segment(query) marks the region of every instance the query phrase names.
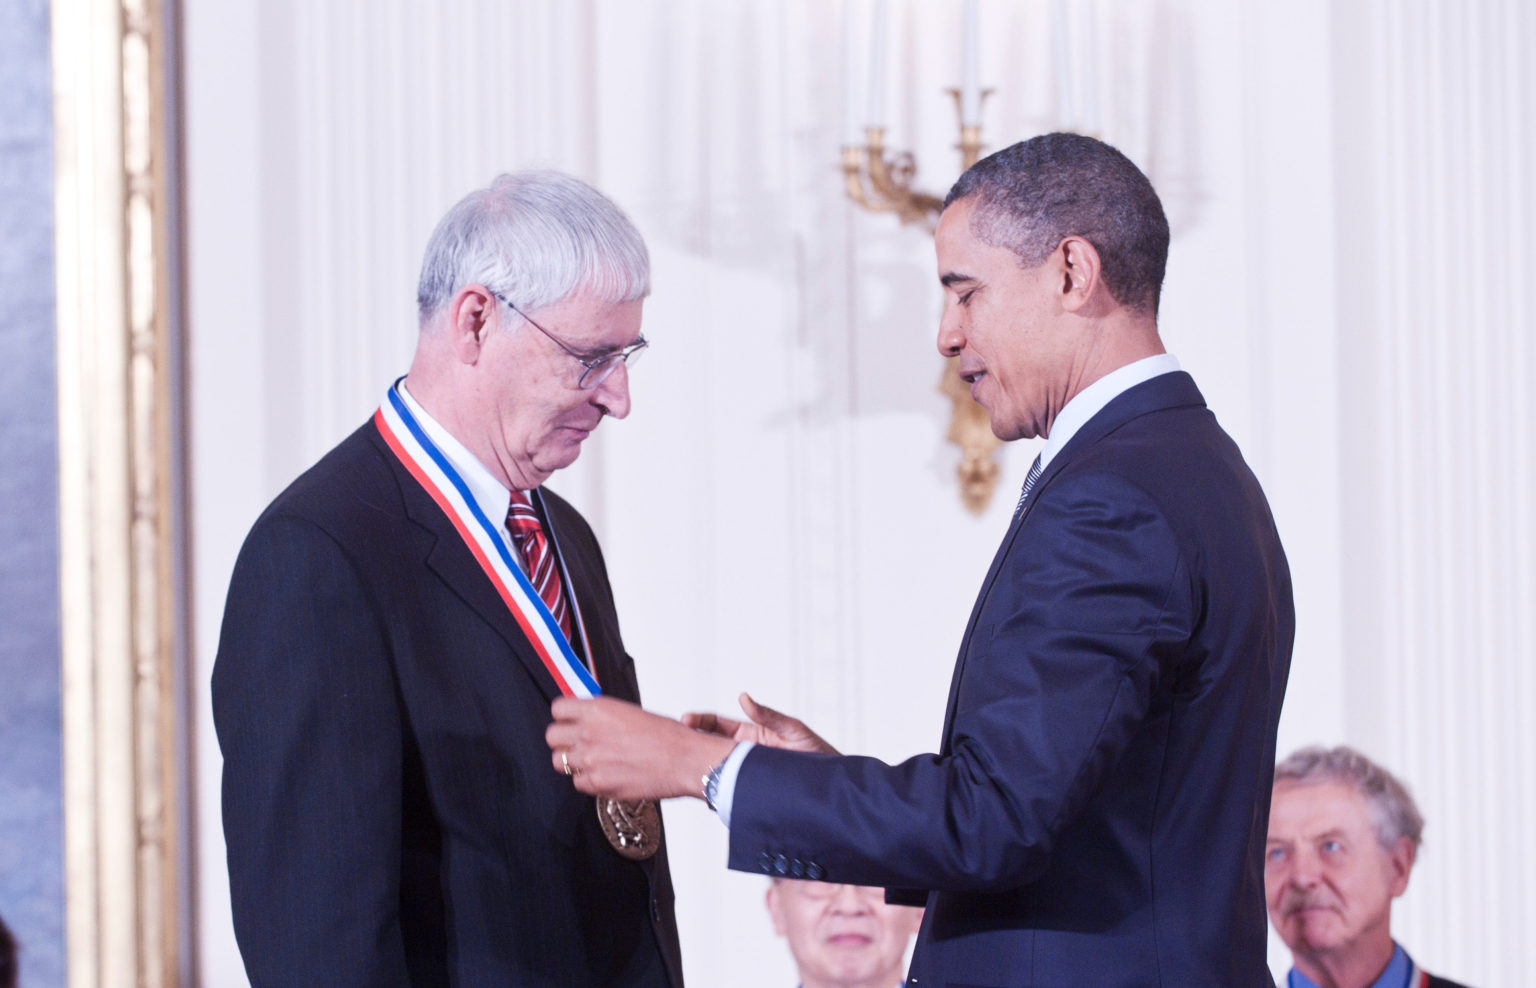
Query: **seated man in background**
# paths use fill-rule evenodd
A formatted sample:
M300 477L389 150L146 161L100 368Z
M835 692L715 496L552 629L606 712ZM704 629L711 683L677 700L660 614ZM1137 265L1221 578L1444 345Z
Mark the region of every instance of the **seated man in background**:
M886 904L882 888L775 878L766 895L766 901L777 934L786 938L797 965L801 988L897 988L902 982L905 952L922 919L922 908Z
M1276 766L1265 862L1266 898L1270 920L1293 954L1294 966L1287 978L1287 988L1461 988L1457 983L1423 973L1390 934L1391 900L1405 892L1422 836L1423 819L1410 794L1396 778L1351 747L1331 748L1309 747L1296 752Z

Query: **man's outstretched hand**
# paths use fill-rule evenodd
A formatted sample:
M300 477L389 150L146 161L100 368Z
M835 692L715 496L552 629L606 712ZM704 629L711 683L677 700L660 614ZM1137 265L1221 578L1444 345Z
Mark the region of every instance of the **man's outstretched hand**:
M702 798L702 777L729 754L735 742L729 738L697 730L675 720L647 712L634 703L607 697L584 699L560 697L552 705L553 722L545 731L554 770L569 775L577 790L624 801L689 795Z
M739 704L749 720L741 721L710 713L688 713L683 716L682 723L697 730L736 741L746 741L797 751L836 754L837 750L808 728L803 722L757 702L744 692L739 696Z

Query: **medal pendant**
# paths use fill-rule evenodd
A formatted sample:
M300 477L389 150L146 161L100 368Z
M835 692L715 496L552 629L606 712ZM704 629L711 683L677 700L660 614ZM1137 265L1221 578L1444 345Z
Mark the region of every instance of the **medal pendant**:
M612 847L621 855L631 860L644 860L653 856L660 847L661 825L659 810L654 800L622 801L599 798L596 802L597 815L603 831Z

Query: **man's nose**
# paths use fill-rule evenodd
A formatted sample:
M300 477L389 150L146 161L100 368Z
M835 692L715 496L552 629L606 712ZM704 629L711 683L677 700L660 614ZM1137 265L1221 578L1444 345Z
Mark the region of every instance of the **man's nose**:
M605 414L617 419L625 418L629 414L631 403L629 388L627 364L621 361L607 377L594 389L593 401Z
M1310 888L1318 883L1320 870L1319 863L1316 855L1305 851L1301 851L1295 854L1290 864L1288 879L1289 883L1300 888Z
M947 303L941 316L937 340L937 348L942 355L947 357L959 354L966 342L963 324L964 319L957 305Z
M845 884L838 887L833 897L833 907L836 912L846 915L857 915L872 912L872 905L870 899L870 890L860 886Z

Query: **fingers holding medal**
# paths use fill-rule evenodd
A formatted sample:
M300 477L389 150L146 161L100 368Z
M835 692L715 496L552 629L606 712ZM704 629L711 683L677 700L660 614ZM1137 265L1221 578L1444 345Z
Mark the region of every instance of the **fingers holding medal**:
M567 777L578 792L629 802L683 794L692 790L673 782L668 764L676 736L691 738L697 734L674 720L650 714L631 702L605 696L588 699L558 697L551 706L552 720L545 732L553 770Z
M604 763L600 744L587 743L581 736L583 728L580 724L558 718L546 728L545 739L550 748L551 765L554 771L567 778L578 791L591 795L599 792L595 785L604 773L600 769Z
M564 699L557 700L552 712L555 721L546 729L546 741L551 748L553 768L569 778L578 791L599 796L595 801L597 821L610 846L620 855L631 860L644 860L654 855L661 845L661 818L656 801L649 799L614 799L604 789L621 788L633 777L633 766L626 765L621 753L637 741L624 731L611 738L600 725L587 720L604 712L642 713L636 705L609 699L579 701ZM582 757L586 770L576 764L575 747L582 746Z
M681 796L702 796L700 780L709 767L721 761L735 745L734 740L698 731L676 720L645 711L635 703L606 696L585 699L558 697L551 706L552 722L545 731L553 770L567 776L577 791L627 803Z

